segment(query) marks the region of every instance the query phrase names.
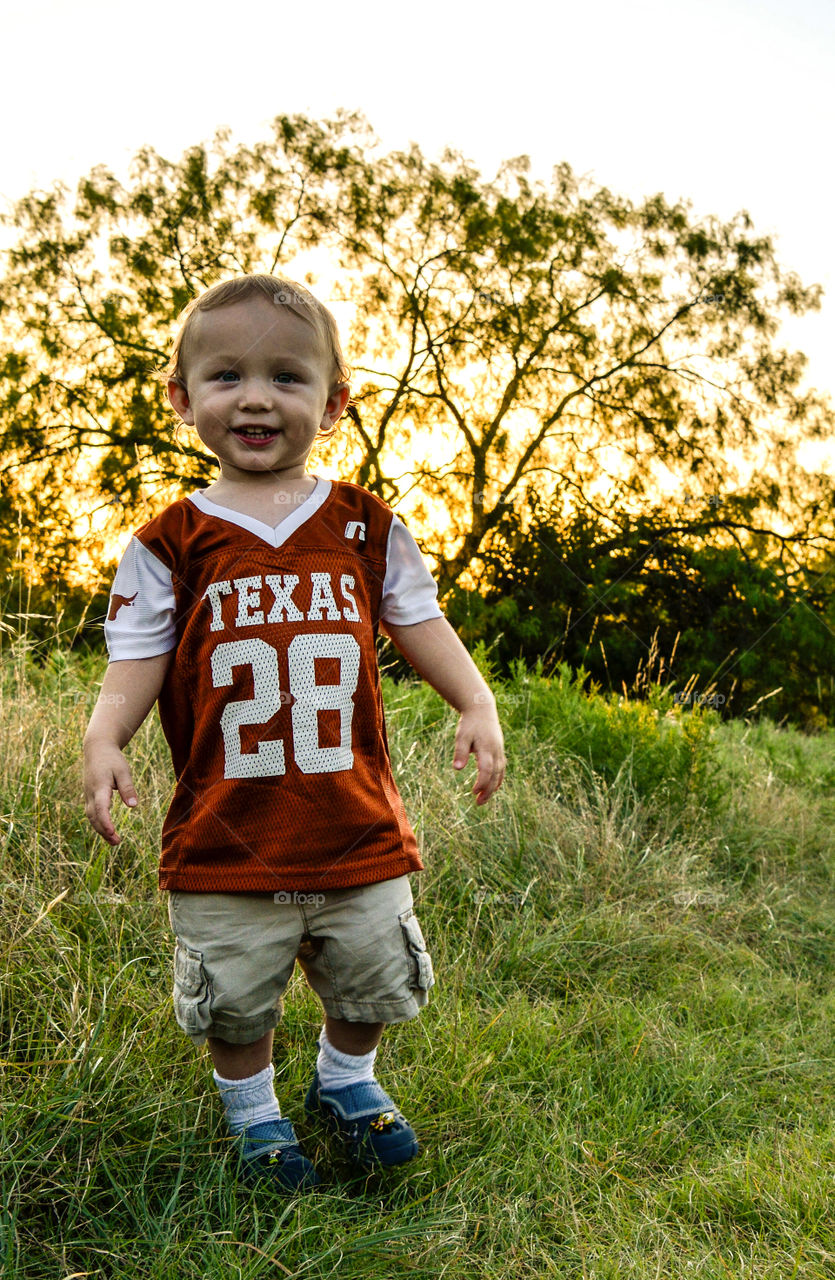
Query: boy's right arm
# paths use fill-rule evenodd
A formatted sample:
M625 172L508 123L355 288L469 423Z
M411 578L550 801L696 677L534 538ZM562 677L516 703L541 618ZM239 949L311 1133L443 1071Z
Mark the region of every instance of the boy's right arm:
M158 698L175 651L174 649L151 658L114 661L108 665L96 705L86 731L83 744L85 813L93 828L112 846L122 842L115 829L110 813L113 790L118 790L124 803L132 807L138 803L128 763L122 751L145 719Z

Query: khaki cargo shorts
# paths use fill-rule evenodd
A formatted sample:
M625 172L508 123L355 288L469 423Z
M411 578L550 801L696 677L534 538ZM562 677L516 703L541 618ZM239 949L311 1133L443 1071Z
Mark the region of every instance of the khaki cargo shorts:
M283 995L298 959L307 981L329 1016L350 1021L395 1023L413 1019L428 1002L428 992L434 981L432 964L414 909L408 875L357 888L306 893L285 891L274 894L169 892L168 914L175 935L173 1000L176 1022L197 1046L211 1036L236 1044L252 1043L276 1026L283 1013Z

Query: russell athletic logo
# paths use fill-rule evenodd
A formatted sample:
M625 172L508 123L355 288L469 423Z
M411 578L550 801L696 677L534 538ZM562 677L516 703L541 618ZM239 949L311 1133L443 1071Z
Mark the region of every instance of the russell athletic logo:
M108 615L108 620L111 621L115 620L120 608L124 606L132 606L138 592L135 592L130 598L119 594L112 594L110 608Z
M357 535L359 540L366 540L366 526L364 522L351 521L346 524L344 536L349 539Z

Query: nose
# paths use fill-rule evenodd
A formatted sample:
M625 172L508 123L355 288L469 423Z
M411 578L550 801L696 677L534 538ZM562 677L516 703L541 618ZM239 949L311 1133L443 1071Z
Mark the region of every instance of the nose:
M264 380L256 378L249 378L241 381L239 388L239 404L241 408L257 410L268 408L272 405L272 388Z

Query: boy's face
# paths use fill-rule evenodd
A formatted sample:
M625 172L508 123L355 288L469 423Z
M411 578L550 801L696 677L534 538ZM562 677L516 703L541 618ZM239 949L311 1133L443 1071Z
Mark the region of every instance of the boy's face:
M194 426L202 442L218 457L223 478L240 481L265 473L292 479L305 475L305 465L320 428L328 428L342 415L350 393L344 383L331 395L331 359L315 327L293 314L288 307L260 296L196 315L186 370L187 392L171 380L168 384L169 401L186 424Z

